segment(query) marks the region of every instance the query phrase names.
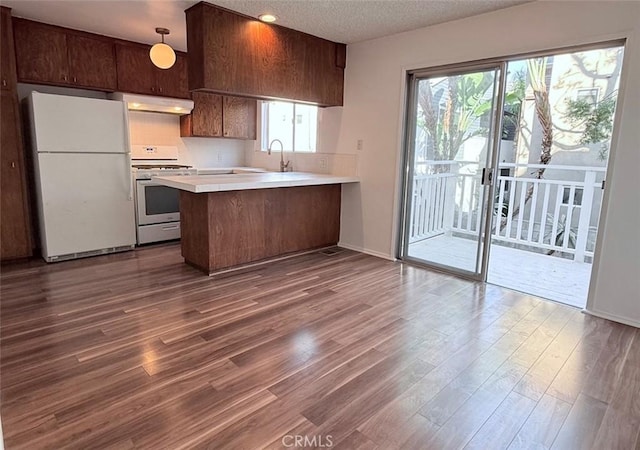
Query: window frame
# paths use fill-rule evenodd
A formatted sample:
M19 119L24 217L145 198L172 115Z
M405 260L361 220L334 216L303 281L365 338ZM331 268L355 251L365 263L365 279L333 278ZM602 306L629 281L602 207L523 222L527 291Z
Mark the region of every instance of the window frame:
M318 152L318 134L320 119L320 108L316 105L297 102L278 100L264 100L259 101L260 111L260 134L259 151L267 153L269 144L272 140L270 140L268 135L269 123L269 115L267 105L271 102L278 102L293 105L292 124L292 149L284 149L284 153L314 154ZM298 105L312 107L316 108L316 127L315 125L314 149L309 151L301 150L296 150L295 146L296 144L296 109Z
M593 102L589 102L592 106L597 105L600 100L600 94L601 88L598 86L593 87L577 88L575 92L575 96L574 100L578 101L581 100L585 100L589 97L593 98ZM587 92L591 93L596 95L587 95L585 96L580 94Z

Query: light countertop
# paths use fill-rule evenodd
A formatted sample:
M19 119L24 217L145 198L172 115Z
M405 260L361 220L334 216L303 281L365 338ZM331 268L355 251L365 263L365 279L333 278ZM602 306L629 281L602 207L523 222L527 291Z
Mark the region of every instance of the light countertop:
M359 182L358 177L348 176L339 176L301 172L259 172L257 173L228 173L220 174L188 176L162 176L152 177L153 181L163 185L195 193L274 188L332 184L353 183Z
M213 175L228 174L251 173L261 173L268 172L267 170L262 168L246 167L215 167L211 168L197 168L197 175Z

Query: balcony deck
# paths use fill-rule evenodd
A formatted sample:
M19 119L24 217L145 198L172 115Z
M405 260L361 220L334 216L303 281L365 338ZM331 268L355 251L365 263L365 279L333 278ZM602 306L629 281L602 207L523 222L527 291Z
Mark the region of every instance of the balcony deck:
M592 265L561 258L503 246L494 243L491 248L487 282L565 304L581 308L585 307L589 285ZM414 243L409 245L409 256L440 264L472 270L475 265L476 251L476 243L470 239L441 235Z

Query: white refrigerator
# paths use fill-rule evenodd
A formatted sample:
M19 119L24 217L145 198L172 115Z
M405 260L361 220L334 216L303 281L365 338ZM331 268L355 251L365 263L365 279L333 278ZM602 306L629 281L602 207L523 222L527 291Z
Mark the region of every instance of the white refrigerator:
M42 254L45 260L51 262L132 249L136 241L135 218L126 103L119 101L85 98L32 92L28 100L30 119L31 142L34 153L35 175Z

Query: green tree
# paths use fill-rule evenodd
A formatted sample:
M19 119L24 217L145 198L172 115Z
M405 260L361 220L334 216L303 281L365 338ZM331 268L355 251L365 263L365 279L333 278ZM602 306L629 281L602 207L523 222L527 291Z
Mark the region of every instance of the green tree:
M488 131L486 127L481 125L476 130L471 130L471 126L476 120L489 112L492 106L492 99L485 98L493 86L494 80L493 74L489 72L480 72L476 73L447 77L448 84L444 104L444 111L440 110L442 102L435 100L430 79L419 83L418 99L422 114L420 123L426 131L431 143L429 158L436 160L453 160L464 143L473 137L479 135L486 135Z
M579 142L584 145L601 143L601 148L598 156L600 160L606 160L609 151L611 134L613 129L613 116L615 111L617 91L614 91L608 96L595 104L585 99L571 100L567 100L567 108L566 117L575 127L582 128L582 134Z
M451 76L446 79L448 84L446 91L435 97L431 80L426 80L420 83L418 97L421 113L418 123L426 131L430 141L430 146L427 157L436 160L454 160L463 144L474 136L486 136L489 132L488 128L489 120L485 120L491 112L493 106L492 89L494 85L494 77L492 72L479 72L479 73ZM504 137L508 125L517 129L521 105L524 98L525 88L525 73L517 73L504 100L504 120L502 133ZM473 128L475 122L477 126Z

